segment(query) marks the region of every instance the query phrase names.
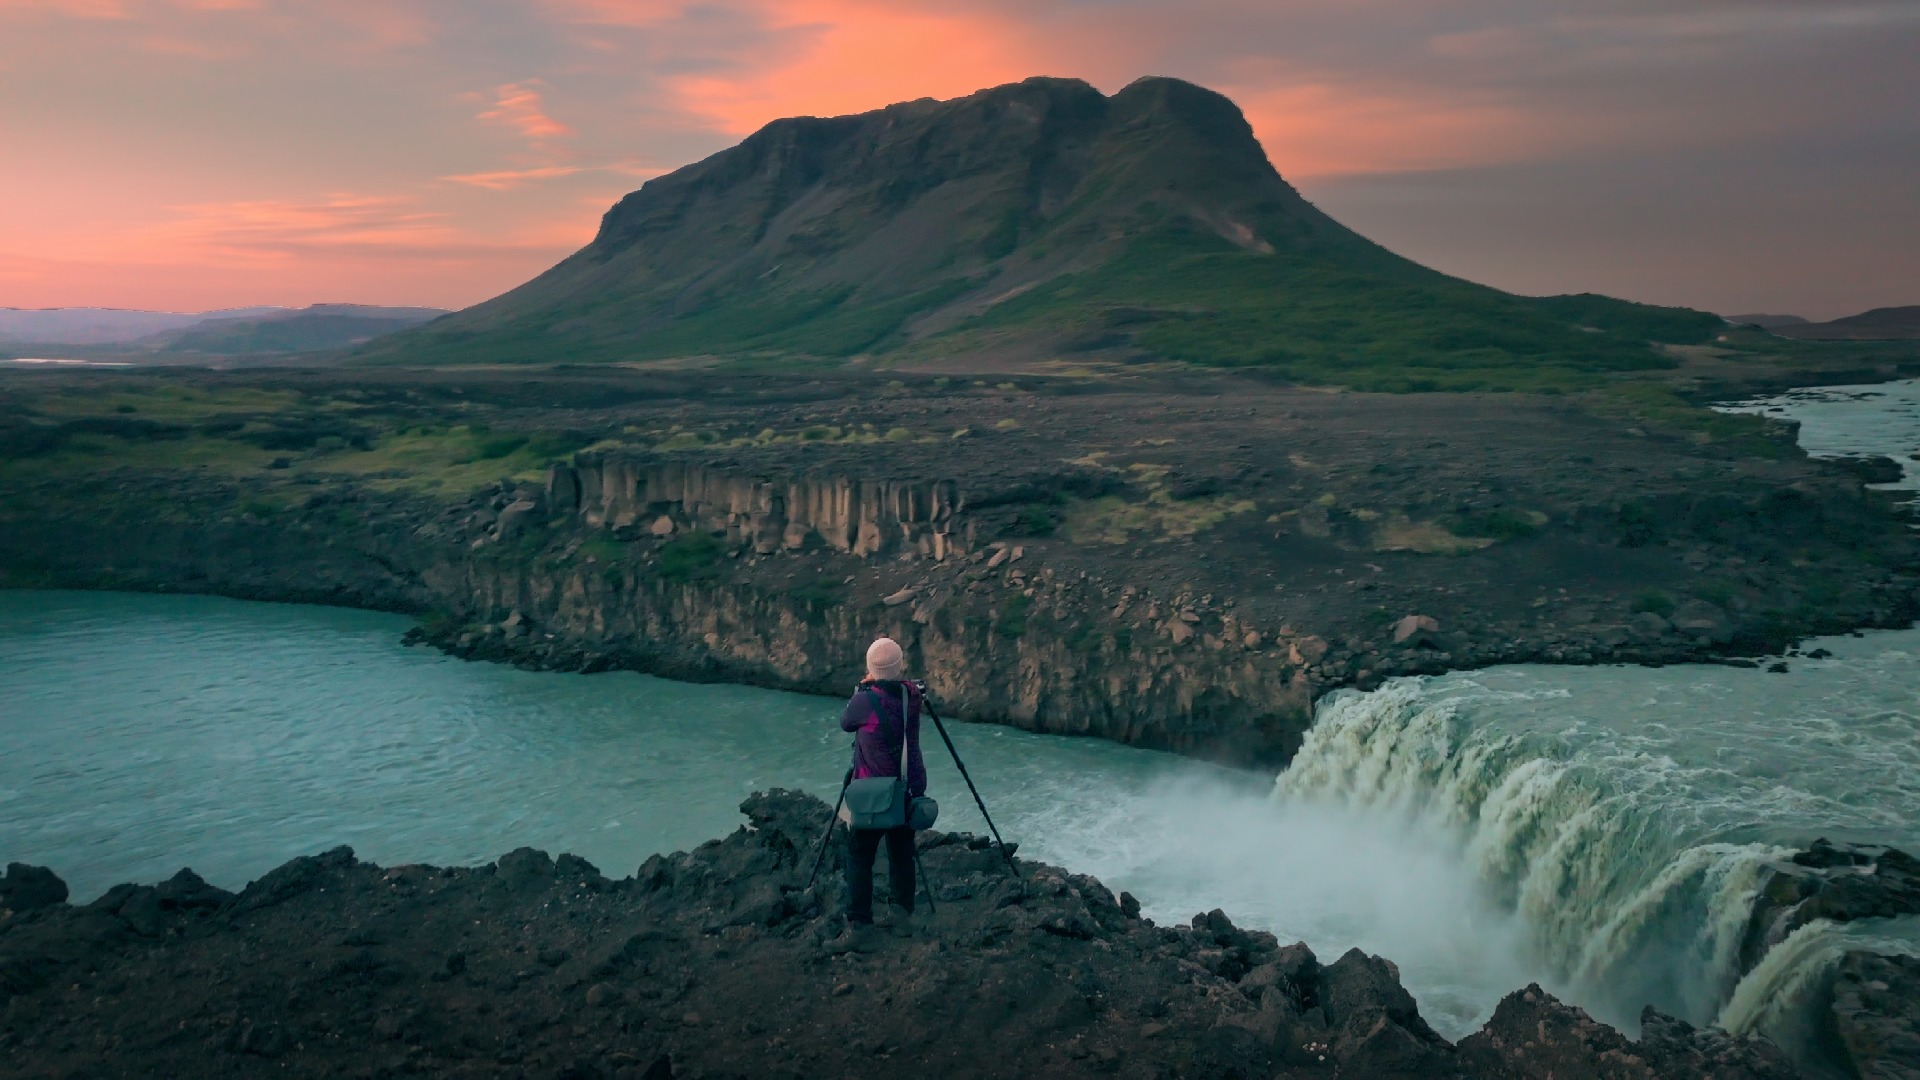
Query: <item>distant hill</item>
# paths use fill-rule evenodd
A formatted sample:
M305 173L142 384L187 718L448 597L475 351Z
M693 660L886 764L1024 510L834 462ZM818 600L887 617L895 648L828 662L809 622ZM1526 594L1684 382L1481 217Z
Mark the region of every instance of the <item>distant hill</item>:
M1392 389L1501 385L1670 365L1649 343L1700 343L1724 324L1716 315L1590 296L1523 298L1447 276L1403 259L1350 231L1306 202L1271 166L1238 108L1223 96L1176 79L1146 78L1109 97L1080 81L1038 78L949 101L918 100L855 116L777 120L732 148L647 183L610 209L592 243L539 277L491 301L359 350L363 362L424 363L611 361L706 355L794 360L867 354L951 368L1090 356L1265 368L1290 378Z
M1860 314L1822 323L1807 323L1768 328L1777 335L1800 340L1870 341L1875 340L1920 340L1920 305L1872 309Z
M141 339L139 344L158 351L215 355L278 354L345 348L430 321L448 313L440 308L394 308L338 304L317 304L301 310L275 312L251 317L212 320Z
M1773 329L1781 327L1808 324L1809 320L1799 316L1779 314L1743 314L1727 316L1727 320L1732 323L1755 326L1765 329Z
M0 346L16 353L24 348L69 348L95 356L186 358L208 356L274 355L345 349L403 329L418 326L447 313L443 309L319 303L303 309L256 307L193 314L86 308L28 310L0 308Z
M210 321L263 316L287 310L273 307L252 307L195 313L179 313L103 308L62 308L40 309L0 308L0 341L22 344L96 345L127 344L158 333L183 329Z

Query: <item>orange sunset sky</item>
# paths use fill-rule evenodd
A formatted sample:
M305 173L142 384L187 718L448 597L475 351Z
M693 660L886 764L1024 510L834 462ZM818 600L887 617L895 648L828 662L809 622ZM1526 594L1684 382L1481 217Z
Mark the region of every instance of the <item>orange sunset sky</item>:
M1830 0L1019 0L714 0L0 0L0 307L111 306L182 310L327 301L464 307L521 282L588 241L605 207L647 178L712 153L780 115L849 113L919 96L948 97L1037 74L1081 77L1110 93L1141 74L1179 75L1240 101L1277 168L1323 209L1391 248L1446 271L1525 293L1592 291L1732 313L1775 310L1822 318L1920 298L1920 1Z

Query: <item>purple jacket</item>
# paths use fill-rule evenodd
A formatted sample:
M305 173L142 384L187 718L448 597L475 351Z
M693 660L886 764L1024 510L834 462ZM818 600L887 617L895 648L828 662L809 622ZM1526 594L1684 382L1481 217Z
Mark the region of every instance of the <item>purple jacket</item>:
M901 688L906 687L910 703L905 727L908 744L908 791L911 798L925 795L927 778L919 741L922 699L918 687L909 682L881 681L863 684L854 694L844 709L841 722L843 730L855 733L854 778L899 776L901 741Z

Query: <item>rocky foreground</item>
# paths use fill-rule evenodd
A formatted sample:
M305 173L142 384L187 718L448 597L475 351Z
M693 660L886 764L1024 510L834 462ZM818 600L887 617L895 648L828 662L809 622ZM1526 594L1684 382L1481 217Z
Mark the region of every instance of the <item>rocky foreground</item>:
M911 932L886 935L873 952L836 953L838 845L831 846L815 893L802 889L828 809L811 796L775 790L745 801L746 827L687 853L648 859L633 877L611 881L580 858L520 849L483 868L376 867L343 849L293 860L232 895L185 871L157 887L120 885L89 905L71 906L52 872L14 863L0 882L0 1058L9 1077L224 1076L746 1077L1015 1076L1223 1077L1788 1078L1798 1074L1772 1043L1699 1029L1649 1010L1637 1043L1531 986L1507 997L1484 1029L1453 1045L1425 1024L1391 961L1355 950L1325 964L1306 947L1238 928L1217 909L1179 927L1158 927L1094 879L1020 859L1016 881L994 847L964 834L923 833L920 848L939 903ZM1881 999L1914 985L1919 965L1877 958L1840 995ZM1893 1010L1880 1008L1879 1042L1912 1037ZM1869 1076L1908 1077L1897 1056L1862 1069Z

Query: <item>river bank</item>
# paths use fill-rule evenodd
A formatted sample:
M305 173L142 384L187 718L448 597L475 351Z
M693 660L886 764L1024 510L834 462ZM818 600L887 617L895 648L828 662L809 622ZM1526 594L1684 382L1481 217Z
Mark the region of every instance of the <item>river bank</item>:
M0 1037L13 1075L344 1076L400 1075L610 1077L840 1076L1405 1077L1786 1077L1797 1074L1769 1042L1698 1030L1649 1010L1636 1043L1532 986L1507 997L1485 1028L1454 1045L1428 1028L1390 962L1355 950L1328 961L1210 911L1181 926L1158 927L1094 879L1021 859L1016 881L990 843L959 834L923 833L919 846L936 900L909 933L887 934L871 952L836 953L838 888L802 889L829 807L810 797L774 791L745 801L746 826L690 852L649 859L634 876L611 881L584 860L521 849L481 868L375 867L341 849L287 863L233 895L183 872L157 887L123 886L84 906L68 906L65 886L49 872L14 864L0 883ZM824 881L838 880L838 845L830 845Z
M11 418L0 512L0 585L182 591L359 606L421 615L420 639L463 656L565 671L614 668L831 695L857 678L862 645L878 632L896 636L954 715L1051 733L1091 735L1238 764L1278 766L1298 750L1319 695L1392 677L1513 663L1661 663L1765 657L1810 634L1908 625L1920 611L1920 545L1897 498L1865 488L1872 470L1805 458L1783 421L1692 410L1665 391L1561 401L1546 396L1333 394L1192 374L968 384L952 379L473 371L453 373L32 373L0 381Z

